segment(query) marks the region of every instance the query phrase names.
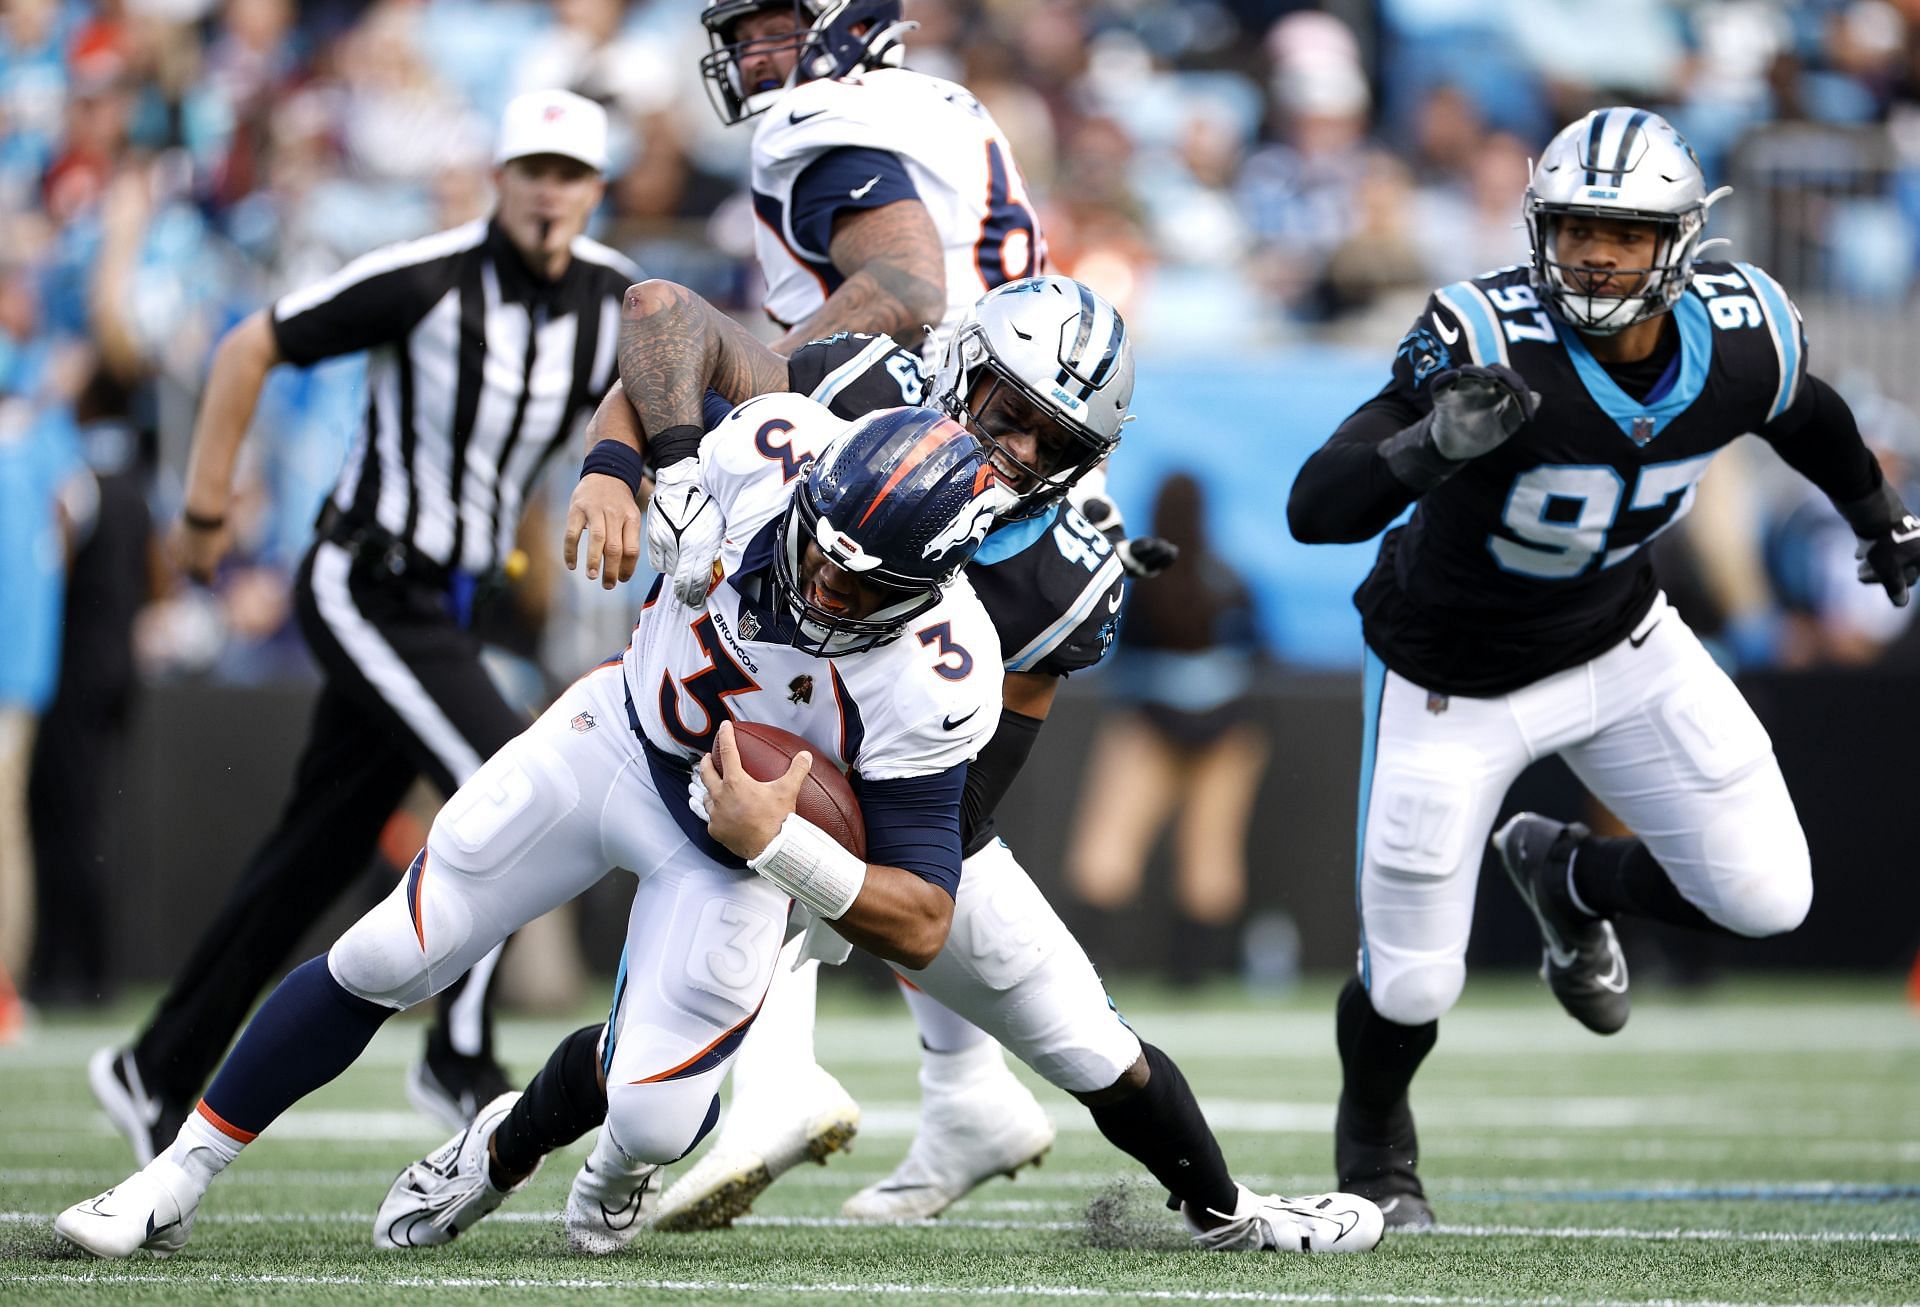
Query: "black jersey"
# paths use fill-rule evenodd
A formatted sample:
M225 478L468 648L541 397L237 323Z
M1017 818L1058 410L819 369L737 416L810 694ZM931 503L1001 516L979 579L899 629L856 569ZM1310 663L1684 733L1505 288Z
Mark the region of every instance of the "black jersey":
M926 384L919 357L898 346L889 336L844 331L806 343L788 358L790 388L825 406L844 419L853 420L879 410L922 403Z
M1535 417L1501 447L1472 462L1420 498L1408 523L1385 536L1374 568L1355 595L1368 644L1393 671L1430 690L1468 695L1501 694L1587 660L1626 637L1650 608L1658 588L1645 545L1686 513L1714 452L1744 433L1759 431L1793 409L1804 389L1806 351L1798 313L1776 281L1750 264L1700 262L1671 316L1680 342L1667 371L1641 400L1626 394L1573 330L1550 315L1538 301L1525 268L1504 269L1437 290L1400 345L1389 384L1366 406L1396 409L1410 421L1431 410L1430 377L1470 363L1510 365L1542 397Z

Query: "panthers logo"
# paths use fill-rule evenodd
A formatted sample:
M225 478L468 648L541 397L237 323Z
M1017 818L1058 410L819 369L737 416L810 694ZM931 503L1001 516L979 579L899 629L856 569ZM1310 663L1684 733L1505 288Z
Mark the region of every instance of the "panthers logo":
M1416 325L1400 342L1397 353L1398 357L1407 361L1416 388L1422 387L1428 378L1451 367L1450 351L1430 329Z

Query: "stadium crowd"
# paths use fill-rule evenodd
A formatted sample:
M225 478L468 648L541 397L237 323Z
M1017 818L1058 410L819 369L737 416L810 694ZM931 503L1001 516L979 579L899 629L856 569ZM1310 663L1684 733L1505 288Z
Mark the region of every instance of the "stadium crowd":
M187 433L214 341L249 312L370 249L484 214L490 203L490 127L515 91L564 85L608 105L616 127L612 184L593 232L655 276L678 280L749 321L759 316L743 133L724 132L701 92L698 0L374 0L99 0L14 0L0 20L0 608L11 625L0 666L0 862L24 865L24 796L58 805L89 760L49 755L48 739L112 739L138 677L206 673L259 681L305 666L290 627L287 580L359 411L360 360L276 372L260 409L237 526L241 546L211 593L171 576L150 536L177 515ZM1630 100L1667 114L1718 180L1763 156L1772 176L1820 183L1790 224L1768 208L1769 260L1802 291L1898 313L1908 307L1920 254L1920 0L1180 0L909 0L910 66L965 82L993 112L1023 159L1056 267L1099 287L1126 311L1148 358L1215 348L1270 352L1303 341L1390 345L1432 285L1527 257L1517 209L1529 158L1559 125L1596 104ZM1703 502L1672 563L1718 606L1725 647L1748 664L1862 663L1901 640L1907 619L1855 585L1845 526L1793 484L1737 464ZM564 676L619 639L625 607L558 581L536 547L525 599L498 618L499 643L522 654L528 699L539 698L538 655ZM1920 476L1920 425L1885 368L1849 380L1862 425L1898 482ZM1857 145L1873 164L1840 176L1832 154L1794 153L1796 124ZM0 930L0 965L18 974L27 946ZM0 901L0 922L28 919Z

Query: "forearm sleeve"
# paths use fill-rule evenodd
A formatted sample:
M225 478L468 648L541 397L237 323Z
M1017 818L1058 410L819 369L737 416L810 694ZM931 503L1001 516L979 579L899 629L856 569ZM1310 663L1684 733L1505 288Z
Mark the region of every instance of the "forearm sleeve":
M961 805L963 847L971 847L976 834L991 817L1029 756L1043 723L1042 719L1004 710L994 734L969 767Z
M1883 528L1880 490L1884 479L1875 457L1864 443L1849 405L1830 385L1817 377L1808 376L1800 396L1787 412L1759 432L1789 465L1825 493L1848 519L1858 535L1872 535Z
M1403 401L1385 393L1368 402L1345 421L1324 446L1309 458L1294 481L1288 504L1288 523L1295 538L1303 543L1339 543L1363 541L1381 532L1419 495L1416 489L1397 478L1380 448L1423 415Z

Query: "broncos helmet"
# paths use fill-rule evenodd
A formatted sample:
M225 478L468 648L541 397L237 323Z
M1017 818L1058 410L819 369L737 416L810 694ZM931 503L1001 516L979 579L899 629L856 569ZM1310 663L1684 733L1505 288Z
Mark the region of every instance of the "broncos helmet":
M968 427L994 453L1024 474L1030 484L1019 492L1005 519L1029 518L1049 509L1118 446L1134 388L1135 362L1123 320L1116 308L1081 282L1051 274L1007 283L984 296L955 329L933 381L928 400ZM1041 466L1031 466L1013 457L985 417L999 388L1009 387L1048 419L1043 430L1036 432ZM983 381L991 382L983 393L974 393Z
M1534 166L1523 204L1532 250L1532 284L1538 296L1571 326L1586 332L1608 336L1670 309L1687 288L1710 206L1731 190L1724 187L1709 194L1698 157L1685 140L1662 116L1628 106L1597 109L1560 131ZM1588 293L1556 257L1555 238L1560 222L1574 216L1654 223L1660 232L1649 265L1640 269L1613 269L1615 275L1642 276L1635 294L1625 296Z
M805 651L831 657L869 649L899 636L906 624L938 603L943 589L971 559L1009 499L1005 485L972 435L944 414L928 408L901 407L867 415L830 443L810 465L778 527L772 574L774 597L798 621L792 643ZM831 562L888 596L884 605L862 618L834 611L809 599L803 578L805 546L814 543Z
M786 90L801 82L844 76L862 67L898 66L904 58L903 34L917 25L902 19L902 0L708 0L701 17L712 47L699 66L712 103L724 124L731 126L766 110ZM796 51L795 69L779 87L747 87L742 82L739 57L746 52L765 53L789 49ZM734 40L733 26L745 16L775 9L793 12L797 29L789 36L774 36L752 41Z

